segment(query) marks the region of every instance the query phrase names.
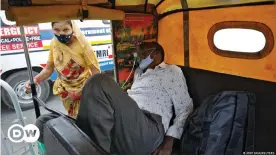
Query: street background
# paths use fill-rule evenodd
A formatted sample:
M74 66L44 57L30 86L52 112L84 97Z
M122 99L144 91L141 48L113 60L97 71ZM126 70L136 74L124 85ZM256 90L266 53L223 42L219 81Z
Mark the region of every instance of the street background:
M10 108L8 108L5 104L1 102L1 128L6 137L7 136L7 132L10 126L17 123L16 122L17 118L14 110ZM46 103L49 107L50 108L55 109L67 115L67 113L64 108L60 98L52 94L52 85L51 88L51 94L46 102ZM8 145L12 155L22 155L22 154L25 150L25 146L29 146L25 143L13 143L7 139L5 141ZM34 124L36 120L35 112L34 108L29 110L23 111L23 114L26 124ZM109 70L102 73L109 76L114 79L114 70ZM45 114L50 113L42 107L40 107L41 115ZM3 142L1 138L1 151L0 155L6 155L3 149ZM31 154L26 154L29 155Z
M7 137L7 132L9 127L13 124L15 124L14 121L16 121L16 114L14 110L9 108L5 105L2 102L1 105L1 127L3 132ZM66 112L59 97L57 97L53 95L51 95L47 101L47 105L51 108L56 109L64 113ZM23 147L28 145L25 143L16 143L18 144L13 143L8 140L5 142L8 144L9 148L12 152L12 155L20 155L25 151ZM34 108L29 110L23 111L23 115L25 119L26 124L34 124L36 119ZM50 113L42 107L40 107L41 113L42 114L43 114ZM5 153L3 150L3 140L1 143L1 155L5 155Z

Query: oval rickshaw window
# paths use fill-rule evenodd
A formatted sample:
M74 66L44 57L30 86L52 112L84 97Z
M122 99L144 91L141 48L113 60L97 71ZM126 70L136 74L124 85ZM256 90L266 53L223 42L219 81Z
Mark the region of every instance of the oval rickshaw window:
M210 49L215 53L222 56L229 57L249 59L259 59L264 57L272 51L274 44L274 38L272 32L269 27L264 24L256 22L246 22L231 21L227 22L218 23L212 26L208 33L208 41Z
M110 20L102 20L103 24L110 24L111 23Z
M214 34L214 43L217 48L221 50L228 51L236 52L251 53L255 53L260 51L264 48L266 43L266 39L263 33L259 31L250 29L233 28L227 29L222 29L218 31Z

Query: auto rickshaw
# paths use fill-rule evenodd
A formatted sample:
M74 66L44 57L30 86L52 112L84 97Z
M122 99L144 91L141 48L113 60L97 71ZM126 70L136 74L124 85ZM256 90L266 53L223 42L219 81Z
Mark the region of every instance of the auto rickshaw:
M124 52L128 54L127 47L132 48L137 45L129 43L130 40L156 41L162 45L165 51L165 63L177 65L181 68L186 79L190 94L197 108L208 95L225 90L250 91L256 95L255 118L252 122L254 126L253 136L254 152L268 152L275 151L276 137L276 112L276 48L275 44L276 36L276 6L274 0L224 0L220 1L214 0L147 0L143 1L133 0L100 0L96 1L88 0L61 1L33 0L22 1L14 0L2 1L2 9L6 10L7 20L16 21L18 26L60 20L89 20L93 19L112 20L115 70L115 78L118 83L125 83L126 79L132 81L127 77L132 71L128 68L119 65L124 57ZM68 135L64 134L54 148L66 154L107 154L79 129L72 123L72 130L78 131L74 138L80 136L84 137L83 143L78 143ZM26 63L28 67L36 113L36 117L40 116L39 104L45 107L53 113L64 115L55 110L49 109L36 95L36 90L33 82L32 69L25 40ZM48 152L54 153L53 148L48 147ZM89 151L83 153L84 146Z

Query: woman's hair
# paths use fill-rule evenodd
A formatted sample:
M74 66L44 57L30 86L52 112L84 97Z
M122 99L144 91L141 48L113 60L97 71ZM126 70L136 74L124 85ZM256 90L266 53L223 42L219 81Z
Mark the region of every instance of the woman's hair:
M66 20L65 22L71 26L72 27L73 27L72 24L71 20ZM59 23L57 22L52 22L51 26L52 24L52 28L53 27L55 23Z

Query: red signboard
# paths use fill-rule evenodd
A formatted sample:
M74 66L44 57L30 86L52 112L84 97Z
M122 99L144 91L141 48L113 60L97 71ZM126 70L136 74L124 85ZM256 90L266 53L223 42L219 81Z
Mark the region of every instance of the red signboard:
M5 26L0 28L1 31L0 32L1 40L0 38L1 44L1 51L5 51L22 50L23 48L23 43L21 38L20 29L19 27L11 26ZM25 26L24 29L26 37L28 49L36 48L40 48L44 46L43 45L40 36L40 31L38 25L35 25L31 26Z
M17 50L22 50L23 48L23 44L22 42L20 43L5 44L1 44L1 51ZM41 41L37 41L35 42L28 42L27 44L28 48L39 48L43 46Z
M4 26L6 27L1 27L0 30L1 30L0 33L1 38L6 37L17 37L21 35L20 33L20 29L19 27L11 26ZM24 31L27 37L28 36L33 36L40 35L40 31L38 26L37 25L35 26L26 26L24 27Z

